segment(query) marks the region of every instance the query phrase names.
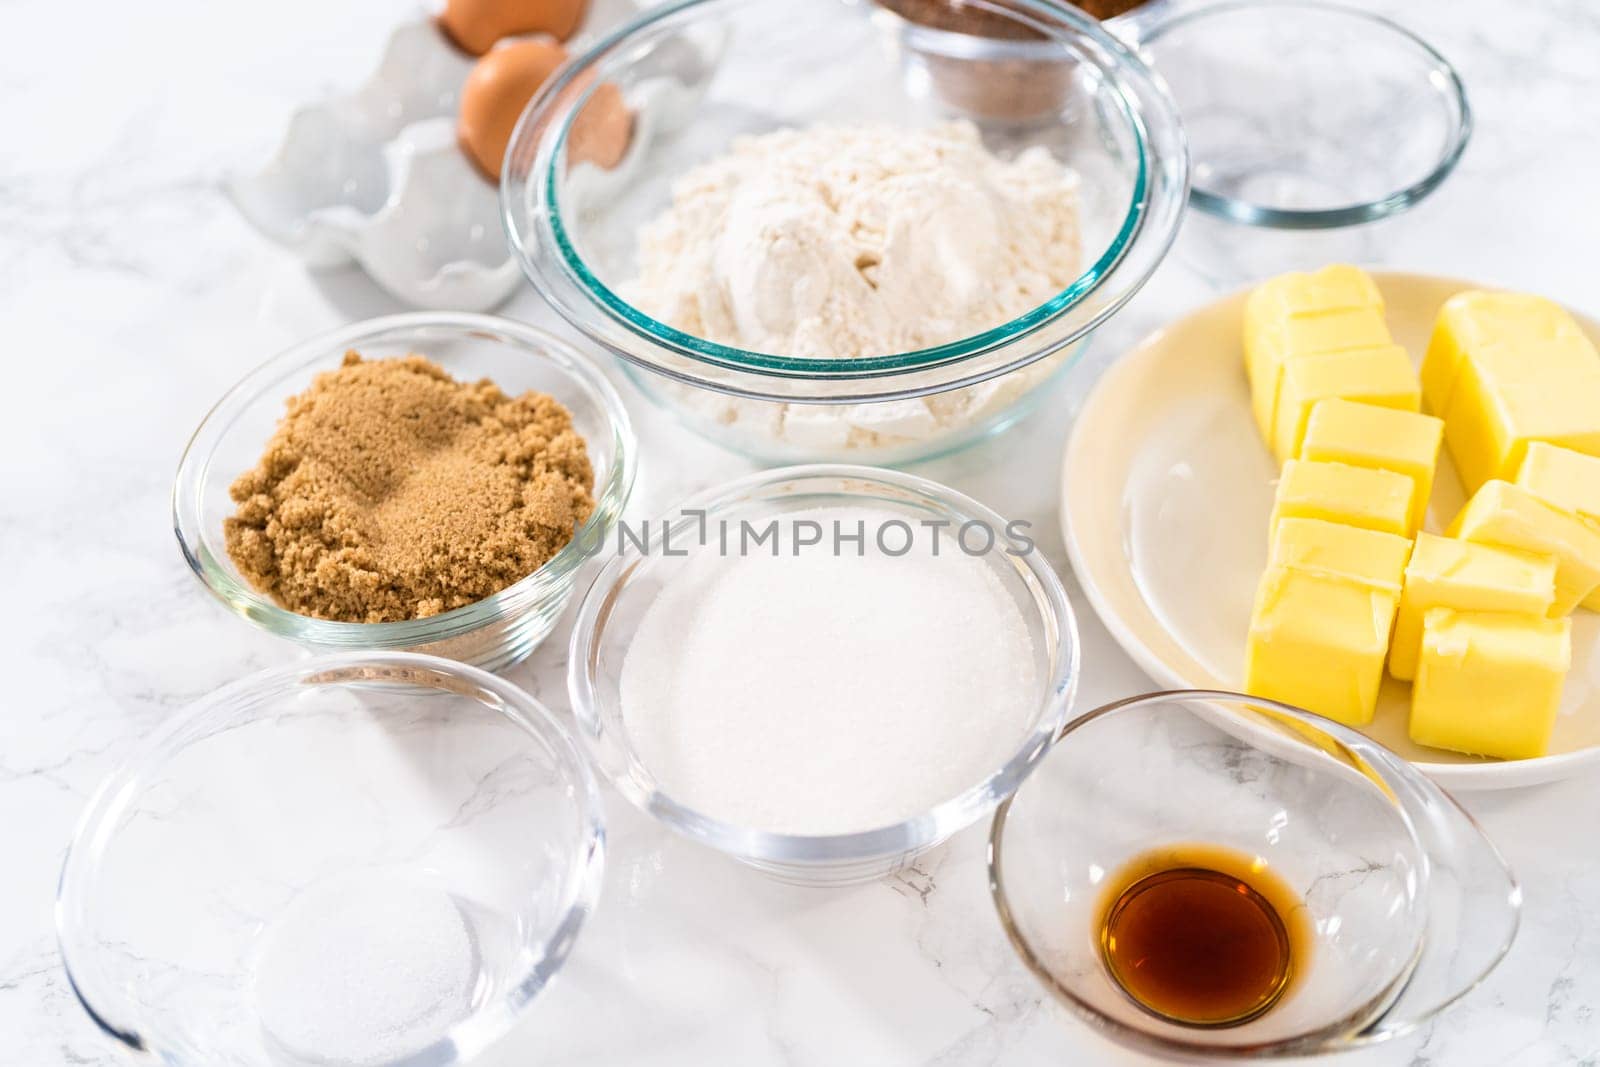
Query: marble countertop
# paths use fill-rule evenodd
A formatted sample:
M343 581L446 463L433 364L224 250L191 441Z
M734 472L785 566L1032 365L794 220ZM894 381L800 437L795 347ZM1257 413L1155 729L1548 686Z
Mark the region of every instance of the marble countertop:
M250 367L308 334L396 307L359 274L312 276L245 226L218 191L221 176L265 159L294 104L354 83L372 66L389 26L415 10L395 2L212 4L166 0L93 6L9 0L0 50L0 309L10 404L0 424L0 571L11 610L0 624L10 689L0 724L0 1060L21 1065L114 1064L121 1056L78 1009L58 961L51 920L58 863L89 793L135 740L185 703L226 681L301 653L233 619L198 587L174 545L169 517L170 482L185 439L211 403ZM1108 1045L1044 997L1005 946L984 886L982 829L974 828L895 878L841 892L782 887L655 828L613 795L606 900L561 978L487 1064L554 1063L1017 1064L1143 1062ZM1535 290L1600 314L1600 212L1594 193L1600 160L1600 10L1589 0L1391 0L1386 5L1460 65L1479 117L1477 136L1457 174L1417 211L1360 236L1363 261ZM1415 1040L1352 1056L1347 1063L1574 1064L1600 1061L1600 779L1465 799L1522 877L1527 898L1523 930L1510 956L1482 987ZM1075 595L1055 524L1055 469L1074 402L1104 363L1171 316L1239 283L1243 267L1215 256L1214 233L1192 226L1149 287L1106 329L1051 406L1003 438L920 469L1034 525ZM626 395L646 447L632 513L641 517L749 465L695 438L633 391ZM1082 700L1090 705L1151 687L1085 608ZM563 710L564 630L511 677ZM502 312L554 327L553 316L524 290Z

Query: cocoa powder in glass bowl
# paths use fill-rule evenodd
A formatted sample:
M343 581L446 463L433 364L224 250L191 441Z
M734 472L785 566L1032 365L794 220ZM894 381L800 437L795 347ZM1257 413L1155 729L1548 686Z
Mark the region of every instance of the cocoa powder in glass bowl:
M1003 0L876 0L879 6L902 19L901 39L911 64L922 66L934 92L949 107L969 118L1004 122L1030 122L1058 113L1070 97L1075 65L1060 49L1053 48L1034 20L1037 14ZM1085 0L1075 6L1098 20L1113 18L1143 5L1147 0Z

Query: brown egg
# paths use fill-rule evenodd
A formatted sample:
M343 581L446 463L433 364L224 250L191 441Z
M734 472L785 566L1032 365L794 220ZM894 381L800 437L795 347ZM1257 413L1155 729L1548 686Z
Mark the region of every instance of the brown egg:
M476 63L463 85L458 122L458 140L465 153L488 178L497 181L510 137L523 109L540 87L567 59L567 52L559 45L541 38L514 42L490 51Z
M564 41L576 31L586 11L587 0L447 0L444 11L439 17L439 23L449 37L460 47L474 55L484 55L503 37L525 34L544 33Z
M587 162L609 170L622 161L631 139L633 118L618 86L610 82L600 84L573 122L568 136L567 157L569 166Z

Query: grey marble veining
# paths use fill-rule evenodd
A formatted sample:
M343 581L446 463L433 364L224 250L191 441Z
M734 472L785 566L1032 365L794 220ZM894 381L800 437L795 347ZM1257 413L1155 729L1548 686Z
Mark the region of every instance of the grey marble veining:
M252 5L153 2L84 6L12 0L0 6L0 311L9 402L0 427L0 567L8 612L1 626L9 686L0 717L0 1061L31 1066L119 1063L119 1055L78 1010L55 955L51 902L62 852L88 794L133 741L189 700L228 680L300 654L229 616L189 576L170 534L169 484L185 439L212 401L247 369L307 334L395 307L359 274L313 277L244 226L221 197L220 177L264 160L295 103L358 80L410 5L379 2ZM783 887L662 832L610 795L611 849L602 909L558 981L488 1063L791 1064L1038 1064L1135 1062L1048 1003L1005 946L984 886L982 829L971 830L893 879L837 893ZM1478 133L1458 173L1420 209L1361 236L1367 261L1536 290L1600 313L1600 211L1594 193L1600 158L1600 7L1588 0L1388 0L1383 4L1460 65L1477 109ZM1433 1028L1404 1043L1350 1057L1350 1063L1547 1065L1600 1062L1600 863L1592 841L1600 816L1600 782L1593 779L1467 801L1522 877L1528 902L1521 937L1503 967ZM1194 225L1150 286L1095 340L1089 356L1039 414L1004 438L923 468L1013 517L1032 520L1057 568L1067 571L1055 523L1055 473L1067 421L1087 382L1118 352L1173 315L1235 285ZM645 448L634 516L747 469L627 391ZM1079 601L1085 644L1082 700L1093 704L1150 687ZM511 676L556 709L564 709L564 630ZM554 327L553 317L524 291L504 313Z

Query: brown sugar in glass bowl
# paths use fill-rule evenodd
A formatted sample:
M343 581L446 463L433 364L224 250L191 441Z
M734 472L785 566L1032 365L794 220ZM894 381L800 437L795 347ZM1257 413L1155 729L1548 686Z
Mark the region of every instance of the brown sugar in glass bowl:
M227 552L250 583L296 613L349 622L387 622L426 617L478 601L534 572L562 548L593 511L593 475L583 439L573 430L571 416L557 400L536 392L509 397L491 381L459 382L421 355L366 362L352 349L337 369L318 374L310 389L289 399L286 412L256 467L238 477L229 490L239 509L224 525Z
M187 562L207 589L236 613L265 630L316 650L354 649L422 651L497 670L521 660L550 633L565 608L580 563L609 544L632 485L636 461L633 431L620 399L600 369L568 343L536 328L490 316L443 312L421 312L379 318L345 327L295 346L250 373L220 400L195 432L180 464L173 500L175 532ZM518 485L539 485L522 517L556 514L564 506L588 516L558 544L556 533L542 539L535 529L515 551L504 541L505 559L490 566L474 547L454 562L472 578L456 597L417 595L438 591L424 580L396 600L414 597L413 609L377 612L386 621L358 622L316 617L311 604L277 599L251 582L251 559L241 568L230 555L226 528L240 508L228 490L242 475L255 470L285 415L285 402L308 391L318 374L338 370L350 349L362 353L360 368L422 352L457 384L491 382L510 404L529 392L551 398L570 417L570 432L583 441L592 476L591 506L570 485L571 455ZM428 536L411 530L408 547L388 563L428 544ZM529 427L555 413L534 403ZM546 561L520 576L512 574L546 553ZM485 517L461 515L451 522L481 523ZM438 460L435 479L457 460ZM507 501L507 482L494 489Z

